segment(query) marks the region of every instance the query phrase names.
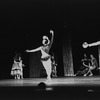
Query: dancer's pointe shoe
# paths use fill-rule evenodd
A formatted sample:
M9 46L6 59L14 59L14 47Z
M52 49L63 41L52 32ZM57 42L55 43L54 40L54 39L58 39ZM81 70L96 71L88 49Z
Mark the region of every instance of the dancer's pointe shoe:
M85 73L83 76L87 76Z
M22 76L21 79L24 79Z
M97 69L100 70L100 67Z
M92 72L89 76L93 76Z
M51 82L51 77L47 77L46 83L47 82Z

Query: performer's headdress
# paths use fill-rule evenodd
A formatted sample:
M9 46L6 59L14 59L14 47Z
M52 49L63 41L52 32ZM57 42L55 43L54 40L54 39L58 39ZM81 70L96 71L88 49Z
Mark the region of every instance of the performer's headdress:
M47 36L43 36L43 40L45 40L45 43L44 44L48 45L50 42L49 38Z

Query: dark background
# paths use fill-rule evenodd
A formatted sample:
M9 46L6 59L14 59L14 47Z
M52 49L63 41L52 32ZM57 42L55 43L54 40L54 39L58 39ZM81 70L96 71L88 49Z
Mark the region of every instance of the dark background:
M53 44L50 52L54 52L57 60L59 63L58 72L59 76L63 76L63 71L62 54L62 50L63 38L66 38L66 34L70 34L71 40L72 49L74 65L74 69L77 70L79 66L81 58L82 58L84 52L93 53L96 57L98 59L97 51L97 47L93 47L87 50L86 50L82 48L82 44L85 40L89 43L98 41L100 38L99 33L100 35L100 28L99 30L100 24L100 6L100 2L96 0L45 0L17 0L0 0L0 64L1 62L0 69L0 78L10 78L10 74L9 74L11 69L15 52L17 51L21 52L24 63L26 65L24 69L25 75L27 78L29 74L28 69L29 71L29 64L28 60L29 56L26 52L23 52L27 49L32 49L37 47L41 45L42 37L43 35L47 35L50 37L49 31L50 29L54 30L55 34L54 42Z

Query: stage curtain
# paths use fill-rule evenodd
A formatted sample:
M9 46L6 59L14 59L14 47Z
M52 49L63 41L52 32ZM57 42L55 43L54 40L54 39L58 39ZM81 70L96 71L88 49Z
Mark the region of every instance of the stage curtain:
M73 76L74 74L73 63L72 50L71 45L71 41L70 34L66 34L63 38L63 58L64 72L64 76Z
M46 73L44 68L41 62L41 58L40 60L41 56L41 52L37 51L39 52L30 53L30 56L29 67L30 65L29 72L31 78L37 77L36 78L40 77L45 76Z

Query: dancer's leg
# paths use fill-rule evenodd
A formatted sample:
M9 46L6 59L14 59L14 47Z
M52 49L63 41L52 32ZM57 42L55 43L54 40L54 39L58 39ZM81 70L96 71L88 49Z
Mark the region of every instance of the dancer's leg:
M51 66L51 60L50 59L46 61L42 61L42 63L46 71L47 75L47 79L51 79L51 68L52 64Z
M18 76L14 75L14 78L17 79L17 77Z

